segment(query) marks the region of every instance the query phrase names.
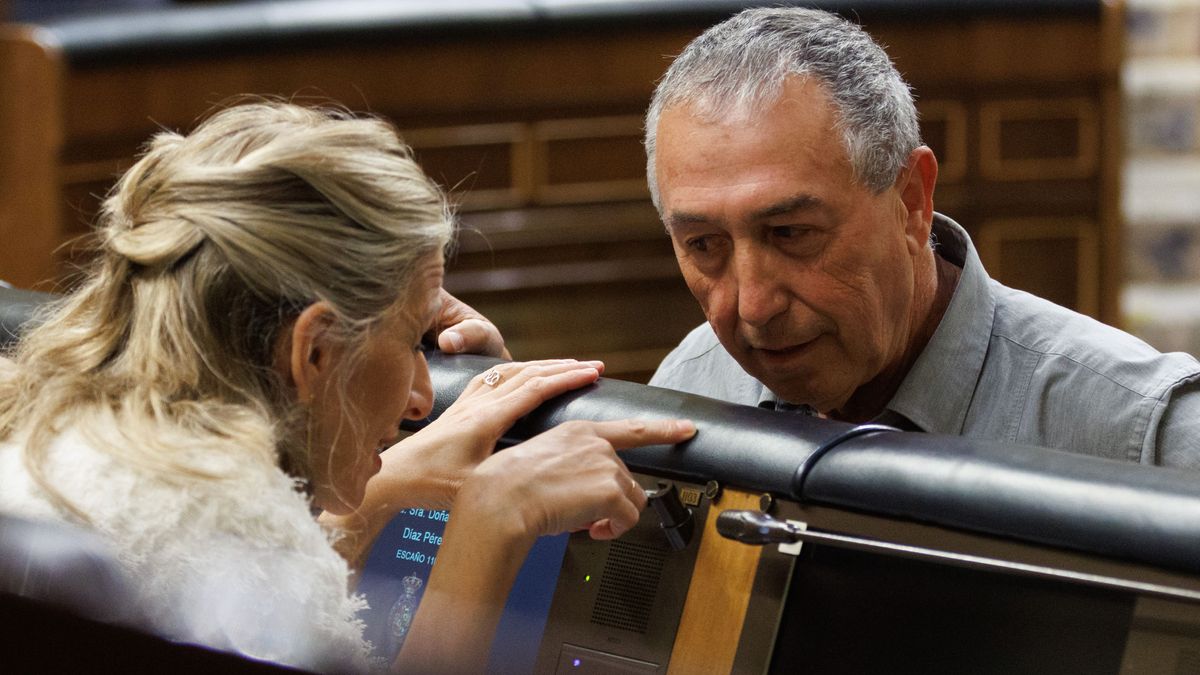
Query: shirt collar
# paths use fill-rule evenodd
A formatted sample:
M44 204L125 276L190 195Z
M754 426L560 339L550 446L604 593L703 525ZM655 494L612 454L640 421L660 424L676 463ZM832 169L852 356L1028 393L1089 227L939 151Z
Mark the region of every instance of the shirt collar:
M900 414L927 432L955 435L961 434L990 341L994 319L995 299L989 286L989 280L971 240L964 229L951 219L935 212L932 227L936 254L963 269L948 307L933 335L887 406L887 410Z
M760 391L757 404L758 407L776 411L797 412L813 416L818 414L815 408L806 404L794 404L787 402L781 398L764 385L760 385Z

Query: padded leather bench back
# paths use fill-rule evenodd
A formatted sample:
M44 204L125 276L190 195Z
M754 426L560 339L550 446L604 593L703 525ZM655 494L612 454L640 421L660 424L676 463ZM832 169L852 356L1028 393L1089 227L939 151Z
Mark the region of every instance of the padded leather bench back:
M1200 480L1191 472L1124 463L1048 449L929 434L894 431L848 434L853 425L794 414L734 405L679 392L603 378L597 384L547 402L510 431L511 440L527 438L566 420L683 417L694 419L700 431L694 439L679 446L657 446L622 452L622 457L634 471L702 483L711 479L750 491L769 492L781 498L924 522L1200 574ZM498 361L479 356L447 356L434 353L429 358L437 400L433 417L454 401L471 377Z
M767 492L796 501L817 503L908 519L1200 573L1200 483L1194 473L1111 461L1053 450L944 436L893 431L853 435L849 424L731 404L661 388L602 378L596 385L551 400L520 421L507 435L517 442L568 420L681 417L693 419L701 430L693 440L679 446L655 446L623 452L623 459L636 471L702 483L711 479L751 491ZM457 398L470 379L499 361L480 356L448 356L434 352L428 357L437 398L432 418L437 416ZM0 288L0 339L9 342L38 306L54 296Z
M0 286L0 351L12 344L17 338L22 328L31 319L38 308L56 297L49 294Z

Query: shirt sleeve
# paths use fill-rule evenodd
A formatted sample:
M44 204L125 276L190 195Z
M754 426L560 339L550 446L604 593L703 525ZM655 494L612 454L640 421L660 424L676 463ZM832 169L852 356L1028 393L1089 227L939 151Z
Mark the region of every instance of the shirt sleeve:
M1200 382L1194 379L1178 385L1171 393L1158 426L1152 459L1153 463L1168 467L1195 470L1200 470Z

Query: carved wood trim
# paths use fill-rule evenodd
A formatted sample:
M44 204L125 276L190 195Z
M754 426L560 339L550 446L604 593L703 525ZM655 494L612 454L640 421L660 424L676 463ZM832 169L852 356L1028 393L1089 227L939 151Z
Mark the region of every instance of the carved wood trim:
M626 179L593 180L574 182L556 182L550 172L550 158L555 142L578 140L583 141L601 139L633 138L640 144L643 120L640 115L547 120L534 123L532 131L534 142L533 165L536 202L544 204L555 204L646 199L649 195L644 176L644 160L633 172L637 177Z
M1097 174L1099 147L1098 113L1094 101L1084 98L989 101L982 104L980 110L980 172L985 179L1004 181L1092 178ZM1049 157L1004 157L1004 124L1008 122L1069 121L1077 124L1077 150L1073 156Z
M518 207L531 202L534 190L528 166L531 140L528 125L517 123L498 123L494 124L462 125L414 129L402 131L402 137L412 147L419 158L422 150L492 146L505 147L509 155L507 165L510 178L507 187L477 188L468 189L458 185L445 185L446 189L454 194L454 201L461 210L480 210Z
M968 127L966 106L960 101L943 99L926 101L919 105L921 121L932 120L940 120L945 126L945 144L938 153L939 182L957 182L963 180L967 174L968 160L968 144L967 135Z
M1077 290L1075 310L1095 317L1100 309L1099 292L1100 256L1098 228L1094 222L1078 218L1015 218L984 221L976 240L980 257L985 267L994 278L1005 284L1005 259L1002 253L1003 244L1007 241L1027 241L1065 239L1074 239L1078 247L1075 282Z

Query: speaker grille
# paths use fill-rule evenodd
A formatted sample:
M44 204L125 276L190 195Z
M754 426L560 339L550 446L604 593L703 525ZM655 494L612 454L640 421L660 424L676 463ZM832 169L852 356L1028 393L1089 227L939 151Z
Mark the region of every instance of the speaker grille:
M661 578L666 552L664 547L617 540L610 547L603 571L591 619L594 624L622 629L644 634L647 630L650 615Z

